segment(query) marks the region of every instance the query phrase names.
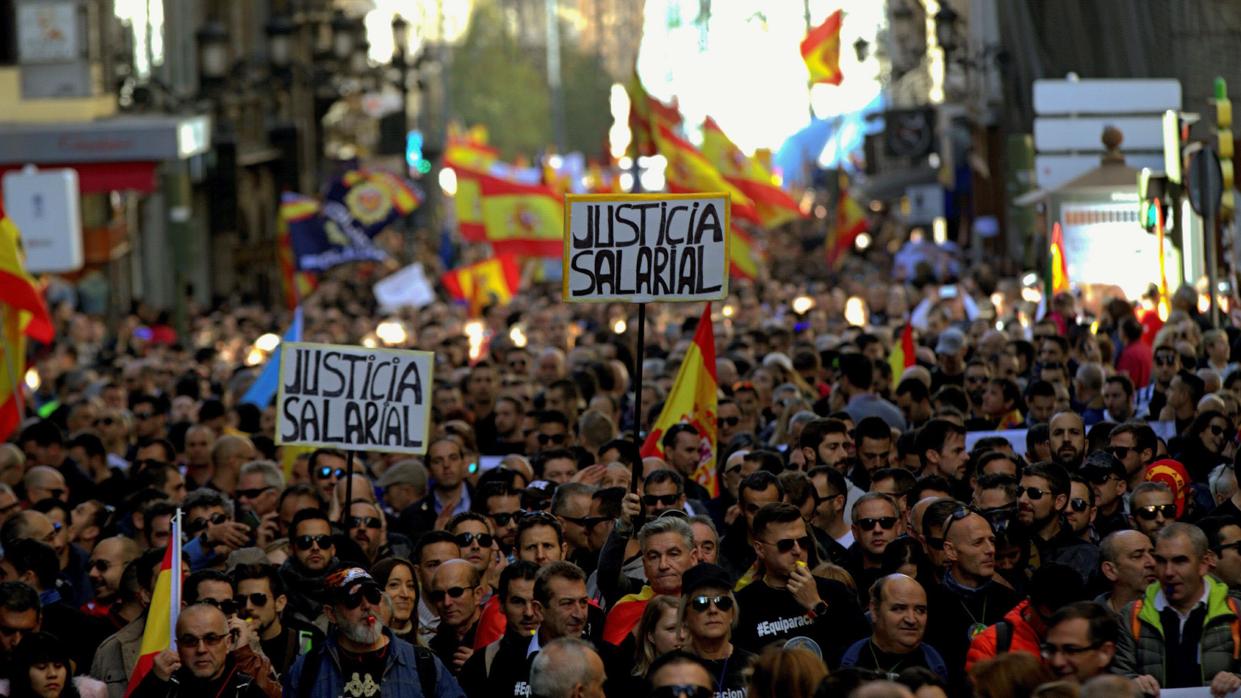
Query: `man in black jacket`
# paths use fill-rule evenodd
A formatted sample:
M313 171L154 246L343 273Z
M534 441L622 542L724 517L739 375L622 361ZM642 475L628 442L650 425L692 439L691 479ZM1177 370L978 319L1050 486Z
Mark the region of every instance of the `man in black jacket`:
M185 608L177 618L177 650L166 649L157 655L152 668L134 691L135 698L152 698L174 696L226 696L230 698L260 698L266 696L252 677L240 671L232 656L229 630L224 613L216 607L205 604L195 604ZM280 694L277 690L270 698Z
M286 587L290 592L289 599L292 615L307 623L318 625L326 595L324 587L324 577L340 565L335 555L336 549L329 520L321 510L306 509L295 515L290 526L290 546L292 553L279 570Z
M500 604L506 620L505 633L502 638L474 653L463 666L458 679L469 698L524 696L529 667L527 658L532 636L538 631L540 619L534 604L534 587L539 568L534 562L518 561L507 566L500 576L499 585Z

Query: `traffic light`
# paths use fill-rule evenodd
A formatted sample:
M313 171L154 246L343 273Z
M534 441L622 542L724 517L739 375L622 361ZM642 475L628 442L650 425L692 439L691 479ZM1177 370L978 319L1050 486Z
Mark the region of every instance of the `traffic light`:
M1169 207L1166 203L1165 198L1168 192L1168 179L1166 175L1157 173L1147 168L1143 168L1138 174L1139 221L1143 229L1149 232L1154 232L1156 228L1158 212L1162 210L1163 222L1167 223ZM1159 207L1155 206L1156 200L1163 201L1163 205Z
M1216 148L1219 157L1222 179L1222 192L1220 206L1220 220L1230 220L1235 210L1234 190L1235 186L1233 166L1234 137L1232 131L1232 106L1227 94L1226 81L1221 77L1217 77L1214 82L1214 94L1215 98L1217 139Z
M406 140L406 159L408 167L412 170L424 175L429 173L432 166L423 151L424 143L424 139L422 133L418 130L412 130L408 132Z

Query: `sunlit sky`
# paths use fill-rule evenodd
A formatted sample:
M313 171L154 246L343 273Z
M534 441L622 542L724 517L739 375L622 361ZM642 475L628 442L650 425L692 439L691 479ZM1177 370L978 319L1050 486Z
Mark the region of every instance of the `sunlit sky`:
M841 67L844 79L840 86L818 85L807 91L807 71L798 47L807 30L802 1L731 0L711 2L712 14L705 47L700 47L700 28L692 22L698 13L699 0L646 0L643 41L638 60L638 71L651 94L666 100L677 97L688 124L697 126L707 114L747 153L759 147L777 149L785 139L809 123L809 103L813 103L816 116L821 118L857 110L871 101L880 91L878 62L874 59L875 36L884 21L884 3L873 0L810 0L811 24L818 25L835 9L845 9L841 41ZM853 44L859 36L871 43L871 54L863 64L858 62ZM669 27L669 17L679 13L681 20L679 27Z

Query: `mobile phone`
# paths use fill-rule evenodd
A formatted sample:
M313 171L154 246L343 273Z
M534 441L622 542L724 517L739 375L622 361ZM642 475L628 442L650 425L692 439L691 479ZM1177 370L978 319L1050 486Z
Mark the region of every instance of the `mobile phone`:
M939 294L941 298L948 299L956 298L958 293L957 287L954 285L945 285L940 288Z

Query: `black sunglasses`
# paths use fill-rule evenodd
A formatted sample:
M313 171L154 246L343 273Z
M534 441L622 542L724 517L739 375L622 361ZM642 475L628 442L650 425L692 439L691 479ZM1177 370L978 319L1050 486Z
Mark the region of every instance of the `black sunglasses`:
M877 518L863 518L854 520L854 524L858 526L860 530L867 531L872 531L877 525L885 530L890 530L894 528L898 520L898 517L881 517Z
M524 512L520 511L514 512L503 512L489 515L490 517L497 527L502 527L507 526L516 519L519 519Z
M539 434L538 441L541 446L546 446L552 443L558 445L562 445L566 440L566 434L555 434L551 435L545 434Z
M266 606L268 598L267 593L257 592L247 594L241 594L234 597L234 603L239 607L244 607L247 600L256 607L262 607Z
M1133 513L1139 518L1149 521L1155 520L1160 516L1166 519L1174 519L1176 514L1176 504L1165 504L1163 505L1148 505L1134 509Z
M972 513L970 509L966 507L959 507L951 513L944 527L942 535L944 540L948 537L948 533L951 527L954 523L967 517Z
M668 685L653 689L650 694L651 698L710 698L714 695L713 691L709 688L697 685L687 684L679 684L677 685Z
M1225 428L1215 424L1211 424L1209 427L1210 432L1215 436L1222 436L1226 432Z
M471 591L478 587L451 587L445 590L431 590L428 595L430 599L433 603L442 603L446 597L455 599L459 598L468 591Z
M781 553L787 553L792 551L795 546L804 551L808 551L812 543L812 537L808 535L798 538L791 538L781 539L773 542L763 541L765 543L773 546Z
M204 530L210 525L219 525L229 520L225 514L217 512L208 517L197 518L189 522L185 527L188 534L194 535Z
M1042 499L1044 495L1048 495L1052 494L1050 490L1046 490L1034 487L1019 486L1016 491L1017 498L1021 498L1024 494L1030 501L1037 501Z
M93 421L93 426L110 426L114 424L115 420L111 417L103 417L105 418L100 418Z
M716 423L720 426L733 427L738 426L741 420L740 417L733 416L731 417L723 417L718 419Z
M727 612L733 609L734 603L732 598L727 595L719 595L713 596L701 595L690 598L690 608L697 612L705 612L713 603L720 611Z
M608 519L608 517L598 516L575 517L561 516L564 520L590 529Z
M112 566L110 561L103 559L98 559L88 563L88 570L92 569L96 570L102 574L107 572L110 567Z
M241 489L235 491L238 498L255 499L270 490L275 489L274 487L269 486L267 487L248 489Z
M231 616L236 614L239 606L233 599L218 600L210 598L201 598L196 602L216 607L227 616Z
M372 605L378 604L382 598L382 592L377 585L363 584L353 593L343 596L340 602L346 609L356 609L361 603L364 598Z
M1070 506L1073 511L1080 513L1084 512L1088 509L1089 505L1088 501L1083 498L1072 498L1070 501Z
M464 532L456 535L455 540L459 547L463 548L471 546L476 541L480 548L489 548L493 545L494 539L492 535L487 533L476 534L471 532Z
M1107 450L1119 460L1124 460L1132 449L1134 451L1133 447L1119 446L1110 446Z
M1168 366L1175 365L1178 358L1174 355L1163 354L1165 355L1157 355L1153 358L1156 365Z
M664 506L671 506L676 504L682 496L682 493L674 493L676 494L658 495L654 495L648 494L643 496L643 503L647 506L654 506L661 503Z
M334 546L331 536L327 534L314 535L316 536L306 535L297 536L293 540L295 546L301 550L308 551L312 549L312 547L317 545L322 551Z
M365 527L369 529L378 530L382 528L382 521L377 517L364 517L352 516L347 519L347 527L351 530L356 528Z

